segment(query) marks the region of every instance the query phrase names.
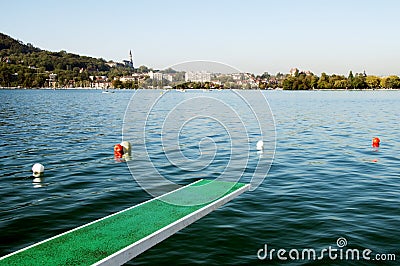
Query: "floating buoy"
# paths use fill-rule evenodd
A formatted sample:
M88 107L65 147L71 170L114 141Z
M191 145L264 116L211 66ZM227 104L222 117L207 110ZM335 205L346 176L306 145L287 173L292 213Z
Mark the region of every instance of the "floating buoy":
M39 177L43 175L44 173L44 167L43 165L39 163L35 163L32 168L33 176L35 177Z
M380 143L380 139L378 137L374 137L372 140L372 147L376 148L379 147Z
M264 147L264 142L261 140L259 140L256 145L256 149L260 151L263 151Z
M114 156L117 158L122 158L124 152L123 150L123 146L120 144L116 144L114 147Z
M120 145L123 147L123 154L125 155L129 155L130 157L131 153L131 146L130 142L126 141L122 141Z
M123 161L128 161L130 160L131 150L131 146L130 142L126 141L122 141L120 144L116 144L114 147L114 156L117 161L121 162L121 159L123 159Z

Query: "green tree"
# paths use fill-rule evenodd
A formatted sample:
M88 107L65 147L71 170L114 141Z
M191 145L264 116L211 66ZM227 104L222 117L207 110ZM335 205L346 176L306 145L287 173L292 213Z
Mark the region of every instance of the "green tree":
M330 83L329 82L329 76L325 73L323 72L317 83L317 87L320 89L330 89L332 88Z
M138 74L139 73L147 73L151 70L149 68L143 65L141 66L137 69Z
M260 77L260 78L265 80L268 81L270 80L271 76L272 75L267 72L264 72Z
M313 75L311 75L310 78L310 83L311 89L316 89L318 85L318 82L319 78L317 76Z
M116 79L112 81L112 86L115 88L119 88L119 89L123 88L123 85L122 81L118 80L120 79Z
M267 84L263 82L259 82L259 86L258 84L259 89L263 89L262 90L267 88Z
M348 77L348 79L352 80L353 78L354 80L354 76L351 70L350 71Z
M371 89L379 88L381 80L379 77L375 76L366 76L365 81L368 87Z
M347 79L349 86L349 87L354 88L355 88L354 83L354 76L351 70L350 71Z
M334 84L334 89L347 89L349 87L349 83L348 83L347 79L342 79L340 80L336 80Z
M363 74L359 73L357 73L353 80L352 84L354 89L363 89L367 88L367 85L365 81L365 76Z
M286 90L293 90L295 86L295 84L294 84L296 80L295 77L289 76L288 77L284 79L282 85L283 85L283 89Z
M381 84L380 84L382 88L393 89L395 89L400 88L400 78L397 76L392 75L392 76L382 78L381 80Z

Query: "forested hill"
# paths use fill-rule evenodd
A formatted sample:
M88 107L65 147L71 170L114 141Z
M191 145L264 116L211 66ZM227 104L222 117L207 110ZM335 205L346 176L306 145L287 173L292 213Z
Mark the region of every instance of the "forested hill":
M43 87L48 85L49 74L53 73L56 74L58 84L61 86L66 86L73 81L75 84L86 85L82 83L89 81L89 76L104 75L110 77L128 74L133 70L120 65L117 67L110 67L104 59L78 55L64 51L55 52L43 50L34 46L30 43L26 44L0 32L0 87Z
M23 54L35 52L39 52L42 51L38 48L33 47L31 44L24 44L20 41L14 39L2 33L0 33L0 49L2 56L7 55L18 54L23 53Z
M7 61L13 64L38 68L44 68L45 71L64 70L73 70L73 67L87 69L90 71L108 71L110 68L106 65L106 61L103 59L98 59L85 56L81 56L63 51L57 52L52 52L33 47L31 43L25 44L6 35L0 33L0 56L3 62Z

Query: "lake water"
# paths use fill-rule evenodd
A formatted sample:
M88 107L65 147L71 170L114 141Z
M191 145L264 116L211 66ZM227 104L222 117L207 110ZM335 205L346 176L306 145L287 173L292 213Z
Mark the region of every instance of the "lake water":
M302 249L311 248L319 251L330 246L337 248L337 238L346 238L348 248L363 250L370 249L375 254L395 254L398 263L400 252L400 166L400 91L311 91L303 92L265 91L264 95L268 99L276 126L276 148L275 157L267 177L257 189L242 195L134 259L128 265L155 264L253 264L264 263L279 264L283 261L277 259L260 261L256 253L267 244L269 249ZM121 134L139 136L133 126L127 130L124 114L133 92L127 91L105 94L95 90L0 90L0 256L4 255L55 235L152 198L137 183L130 171L145 178L149 175L141 162L143 150L134 150L141 138L131 140L134 146L132 162L117 162L113 156L113 146L121 141ZM178 98L213 94L218 99L226 99L230 97L227 91L197 92L167 92L162 108L153 108L148 125L150 130L145 137L146 148L157 169L173 182L186 184L203 177L216 178L222 170L227 175L248 182L259 156L253 149L259 135L249 133L249 150L239 140L238 150L245 153L247 161L244 170L236 164L242 160L226 143L226 135L235 140L233 132L241 127L231 127L229 132L216 120L195 120L188 122L182 130L179 141L184 157L166 142L161 146L159 132L151 131L163 122L162 118ZM287 265L332 264L360 265L369 261L337 261L325 256L322 261L287 260ZM36 161L45 165L45 174L41 183L32 183L31 168ZM199 110L214 108L204 103L203 108L186 108L184 114L194 117ZM371 148L371 139L376 136L382 140L379 149ZM193 168L186 170L187 163L179 164L182 158L193 161ZM249 115L238 105L236 109L241 116ZM257 128L249 118L249 128Z

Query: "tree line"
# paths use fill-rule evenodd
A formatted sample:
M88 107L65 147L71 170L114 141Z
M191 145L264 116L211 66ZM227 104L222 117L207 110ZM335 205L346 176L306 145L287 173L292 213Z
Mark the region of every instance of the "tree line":
M293 75L289 74L283 79L281 85L284 90L300 90L323 89L376 89L382 88L389 89L400 89L400 78L394 75L386 77L380 77L372 75L368 75L365 73L357 73L354 75L351 70L348 76L338 75L334 74L330 75L323 73L319 77L311 73L307 73L296 71Z

